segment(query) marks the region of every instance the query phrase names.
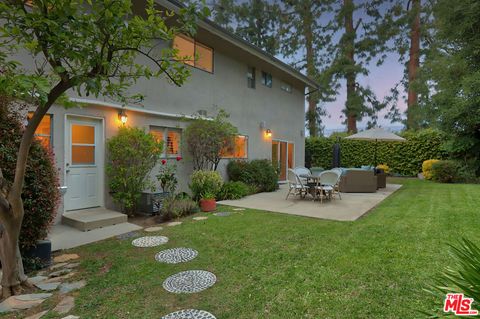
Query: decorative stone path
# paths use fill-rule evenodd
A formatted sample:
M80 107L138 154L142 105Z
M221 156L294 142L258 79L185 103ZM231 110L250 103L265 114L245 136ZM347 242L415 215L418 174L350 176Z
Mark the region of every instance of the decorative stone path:
M246 209L242 208L235 208L232 210L237 211L243 211Z
M54 258L54 263L61 263L66 262L72 260L78 259L79 257L79 255L75 254L65 254L55 257Z
M4 300L0 305L0 313L8 312L17 310L28 309L32 307L40 304L52 295L51 293L39 293L37 294L28 294L12 296Z
M174 264L185 262L192 260L197 257L199 251L193 250L195 249L180 247L182 248L174 248L161 251L155 255L155 259L160 262Z
M82 288L86 285L86 281L84 280L80 280L80 281L68 283L62 283L59 288L61 294L65 294L78 289Z
M210 313L202 310L189 309L185 309L187 310L182 310L174 312L162 317L161 319L215 319L217 318Z
M198 217L193 217L192 219L196 221L206 220L209 218L205 216L200 216Z
M142 248L159 246L168 242L168 238L164 236L146 236L144 237L138 238L132 241L132 245L136 247L140 247Z
M46 311L43 311L39 313L33 315L25 318L26 319L39 319L43 316L48 312L48 310L44 310Z
M117 239L122 240L130 239L134 237L136 237L140 235L140 233L133 231L131 232L130 232L116 236Z
M74 304L74 298L70 296L66 296L68 297L63 298L60 302L53 310L53 311L58 313L59 314L65 314L71 311L72 308L73 310Z
M232 214L229 212L217 212L219 213L214 213L215 216L224 217L230 216Z
M178 273L171 276L166 279L163 284L163 288L168 291L174 293L194 293L202 291L214 285L216 281L216 276L212 273L207 271L199 270L192 270Z
M173 226L177 226L182 224L182 222L171 222L167 224L167 226L172 227Z
M147 232L155 232L160 231L164 228L160 226L152 226L154 227L150 227L143 229Z

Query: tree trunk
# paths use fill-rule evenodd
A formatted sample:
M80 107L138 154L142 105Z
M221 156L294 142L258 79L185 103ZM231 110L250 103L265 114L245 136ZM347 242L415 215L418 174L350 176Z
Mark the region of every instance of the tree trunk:
M407 117L407 129L412 129L416 127L414 116L414 109L418 103L418 94L413 87L414 83L417 78L417 73L419 66L420 37L420 18L421 0L412 0L412 6L411 10L413 14L411 25L410 42L410 46L408 68L408 76L409 84L408 82Z
M316 78L315 53L313 43L313 36L312 29L313 17L312 15L310 1L306 1L303 8L304 12L303 17L304 15L303 34L305 39L306 57L306 65L307 75L311 78ZM308 97L308 110L307 115L308 127L310 136L318 136L318 118L317 109L318 99L315 93L310 93Z
M346 59L349 63L350 67L346 74L347 98L346 104L347 130L350 133L357 133L357 113L355 105L356 83L356 74L353 68L355 64L354 54L355 36L355 31L353 25L353 17L354 5L352 0L344 0L345 21L345 44L345 55Z

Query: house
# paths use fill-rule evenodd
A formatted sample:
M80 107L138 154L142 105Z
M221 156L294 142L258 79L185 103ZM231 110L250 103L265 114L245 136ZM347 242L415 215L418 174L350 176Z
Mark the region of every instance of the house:
M87 106L66 109L58 105L53 106L37 130L37 136L54 150L61 177L61 182L67 189L60 209L62 213L95 207L115 208L105 180L105 140L115 135L121 125L142 127L164 141L166 146L163 158L173 160L178 156L185 158L178 165L179 188L187 191L192 166L182 141L182 132L192 115L214 116L221 108L231 115L229 121L238 128L240 134L236 140L236 149L226 153L218 168L225 176L225 166L231 158L252 159L269 159L278 164L281 170L280 179L285 181L288 168L304 164L304 116L306 88L316 89L316 83L288 65L209 21L201 21L195 39L179 34L173 42L161 45L175 45L183 56L199 54L199 59L188 63L192 70L192 75L182 87L177 87L160 78L138 81L131 91L147 96L141 105L123 105L103 98L82 97L71 91L71 100ZM176 10L180 4L172 0L157 0L159 4L169 9ZM139 11L142 1L134 1Z

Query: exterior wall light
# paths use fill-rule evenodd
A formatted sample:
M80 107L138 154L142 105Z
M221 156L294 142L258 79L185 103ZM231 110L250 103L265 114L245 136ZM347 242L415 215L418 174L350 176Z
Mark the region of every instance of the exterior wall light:
M120 122L124 125L127 123L128 119L128 117L125 111L125 110L122 109L118 114L118 118Z
M271 138L272 136L272 131L269 129L268 128L265 132L265 136L268 138Z

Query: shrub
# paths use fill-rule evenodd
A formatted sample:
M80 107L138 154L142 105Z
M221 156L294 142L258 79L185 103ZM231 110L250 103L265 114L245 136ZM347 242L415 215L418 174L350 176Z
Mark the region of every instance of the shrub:
M213 194L213 198L219 192L223 184L223 180L221 176L218 172L212 171L205 171L200 170L192 172L194 173L191 176L191 182L189 186L192 192L194 200L199 200L204 196Z
M400 142L377 142L377 157L378 163L383 163L388 165L390 169L390 173L395 173L406 176L416 176L421 170L423 161L434 158L441 159L445 159L447 154L443 146L445 138L444 134L439 131L430 129L414 132L404 132L401 134L407 141L402 143ZM375 141L365 141L340 139L341 153L341 167L357 167L372 164L375 147ZM305 151L306 157L306 162L310 162L312 166L316 166L323 167L327 169L331 168L332 162L332 150L333 146L336 142L336 138L314 137L306 139Z
M32 143L27 161L27 165L24 186L22 196L24 207L24 216L21 229L19 242L20 248L23 252L35 246L38 240L45 239L47 236L49 228L55 218L60 198L60 194L58 189L59 183L58 175L52 151L42 146L39 140L35 139ZM22 131L21 124L23 122L21 116L15 112L10 112L7 107L8 102L0 97L0 162L3 175L7 182L13 181L14 176L18 150L21 138Z
M442 183L452 183L458 180L457 172L458 168L457 164L453 161L449 160L441 160L443 161L438 161L432 164L431 171L431 180Z
M237 160L238 161L230 161L227 166L227 173L231 181L240 181L255 188L256 192L270 192L278 189L278 174L270 160L253 160L249 162Z
M198 206L196 202L189 198L185 197L173 196L169 196L164 200L162 208L160 212L160 219L163 221L172 220L170 219L178 218L192 214L198 212Z
M228 116L224 111L220 111L216 118L212 120L200 118L193 120L190 125L186 128L184 136L188 150L192 157L193 165L194 170L216 170L221 158L221 150L230 143L233 143L234 138L237 133L237 128L227 121Z
M223 185L220 191L217 196L218 200L230 200L239 199L244 197L250 194L251 188L246 184L240 181L235 181L237 182L228 182Z
M430 180L432 179L432 165L440 160L433 159L429 159L431 160L427 160L422 163L422 173L425 179Z
M139 128L121 127L119 130L118 135L111 138L107 141L108 161L106 167L106 172L109 179L109 185L114 200L122 206L122 211L131 216L135 213L136 204L142 191L148 188L154 188L153 182L146 177L155 165L162 151L162 143L157 141L154 136Z
M378 166L377 164L377 169L381 169L385 174L389 174L390 173L390 169L388 165L384 164L379 164Z

